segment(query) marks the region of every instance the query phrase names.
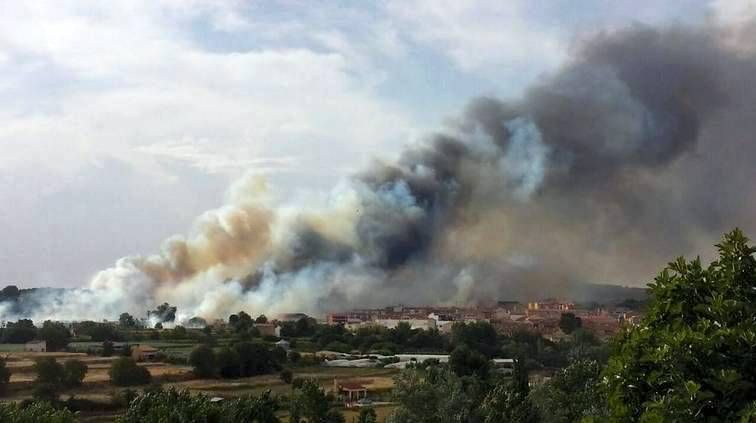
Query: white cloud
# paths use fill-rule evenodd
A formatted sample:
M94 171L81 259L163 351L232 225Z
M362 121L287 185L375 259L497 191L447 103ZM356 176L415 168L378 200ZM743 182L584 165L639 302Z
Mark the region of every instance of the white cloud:
M429 45L448 57L463 70L473 72L490 72L496 68L533 69L543 70L561 61L565 54L565 40L548 27L542 26L524 16L530 2L524 1L490 2L486 1L420 0L415 2L393 1L388 3L388 13L402 23L416 40Z

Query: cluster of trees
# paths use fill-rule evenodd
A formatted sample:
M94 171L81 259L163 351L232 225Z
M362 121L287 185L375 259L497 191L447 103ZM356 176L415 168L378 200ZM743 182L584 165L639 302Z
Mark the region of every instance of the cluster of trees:
M51 403L44 401L38 402L24 403L4 402L0 403L0 421L4 423L76 423L78 420L75 414L65 408L61 409L54 407Z
M200 345L191 352L189 358L189 363L193 368L193 372L199 377L209 377L238 378L271 373L280 370L287 359L287 352L278 346L272 347L262 343L244 341L236 343L229 347L224 347L216 350L207 345Z
M42 327L38 328L34 325L33 321L29 319L21 319L16 322L8 322L4 328L0 329L0 342L5 343L25 343L36 339L46 341L48 351L57 351L65 348L71 340L71 333L65 325L59 322L49 321L44 321Z
M112 362L109 374L112 383L117 386L134 386L148 384L151 380L151 375L147 369L138 365L134 359L130 357L119 357Z
M60 390L64 388L68 388L80 386L88 370L88 366L80 360L72 359L68 360L61 364L52 357L43 357L35 360L34 370L37 375L34 388L34 397L39 399L51 401L57 400Z

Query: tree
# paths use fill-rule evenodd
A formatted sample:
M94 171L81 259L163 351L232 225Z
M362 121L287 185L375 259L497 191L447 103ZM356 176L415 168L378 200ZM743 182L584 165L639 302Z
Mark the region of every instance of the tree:
M146 368L138 366L135 360L130 357L121 357L114 360L109 371L109 375L112 383L117 386L130 386L143 385L149 383L152 377Z
M284 369L279 373L279 377L284 383L289 384L292 382L293 376L292 371L288 369Z
M70 341L71 335L67 327L63 324L59 322L53 322L48 320L43 323L42 329L41 327L38 332L38 337L46 342L47 350L50 351L57 351L66 347Z
M612 419L619 422L642 421L684 421L688 422L745 421L756 417L756 374L753 369L756 364L756 325L756 267L755 250L740 230L736 229L726 235L717 247L719 258L704 268L699 257L691 261L680 258L668 265L649 285L651 295L646 314L638 325L627 329L615 342L604 376L608 393L608 403Z
M376 411L372 407L361 407L355 423L378 423Z
M8 322L3 332L2 343L25 343L37 338L37 329L31 319L21 319L16 322Z
M76 415L67 409L57 409L48 402L33 402L27 405L23 405L20 403L6 402L8 403L0 403L0 421L4 423L77 423Z
M490 368L490 363L488 358L476 351L473 351L464 344L453 350L449 357L449 366L453 372L459 376L469 376L474 375L481 379L487 379Z
M74 359L70 359L64 363L63 367L64 371L62 381L63 385L69 387L80 386L88 370L88 366L82 361Z
M537 423L540 419L537 411L529 396L529 381L523 358L516 358L514 364L513 372L511 381L500 381L486 396L481 407L484 423L510 422L515 423Z
M290 422L300 423L303 417L309 423L344 423L344 416L337 410L331 410L328 398L315 380L306 379L300 386L294 390L290 400Z
M216 355L216 359L219 375L224 378L235 378L240 376L240 359L238 353L234 350L225 346L224 348L220 349Z
M109 357L113 355L114 351L114 346L113 342L109 341L104 341L102 345L102 356L105 357Z
M148 317L157 321L158 323L171 322L175 321L175 317L177 308L167 303L163 303L154 310L148 311Z
M160 390L144 393L131 400L125 414L116 421L123 423L151 423L174 422L233 422L276 423L280 421L276 415L280 404L271 396L270 391L266 391L258 396L249 396L214 404L205 394L193 395L187 390L178 390L172 388L164 391Z
M188 361L193 368L193 373L198 377L206 378L213 377L216 372L216 358L214 350L207 345L202 345L195 347L190 353Z
M560 329L566 334L570 334L582 326L582 320L573 313L562 313L560 318L559 325Z
M128 313L124 312L119 317L119 325L124 328L135 328L137 325L137 323L133 316Z
M7 363L5 358L0 357L0 395L4 394L7 388L10 379L11 373L10 369L7 367Z
M51 357L36 358L33 368L36 373L36 383L48 383L58 385L62 384L65 374L64 367L53 358Z
M599 418L603 421L607 420L606 409L606 398L600 386L601 382L601 367L598 362L591 360L580 360L572 363L566 368L561 370L548 382L535 388L530 396L542 419L547 422L562 423L578 422L585 418Z
M240 376L245 377L269 373L280 368L279 364L275 360L272 353L265 344L249 342L241 342L234 345L233 348L238 355L239 359Z
M267 317L263 314L261 314L255 319L255 323L262 324L268 323L268 321Z
M445 366L431 366L424 368L405 369L394 378L395 385L392 396L399 405L386 421L392 423L452 423L473 421L476 416L479 403L464 386L462 379L455 374Z

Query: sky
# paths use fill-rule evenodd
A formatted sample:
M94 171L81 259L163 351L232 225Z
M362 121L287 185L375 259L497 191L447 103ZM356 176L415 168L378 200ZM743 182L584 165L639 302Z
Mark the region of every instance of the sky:
M78 287L122 256L155 252L165 237L186 233L202 212L222 204L230 183L245 174L262 174L282 197L316 202L328 189L372 159L387 160L459 112L471 98L482 95L515 98L532 82L562 66L574 41L603 30L635 25L739 19L756 9L753 1L508 1L432 1L330 2L203 0L20 1L0 0L0 285Z

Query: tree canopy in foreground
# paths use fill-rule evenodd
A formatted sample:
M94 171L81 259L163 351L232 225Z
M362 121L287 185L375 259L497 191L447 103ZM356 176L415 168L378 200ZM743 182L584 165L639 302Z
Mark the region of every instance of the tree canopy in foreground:
M703 421L709 422L748 421L756 417L756 261L753 248L739 229L727 233L717 248L720 257L704 268L699 257L691 261L680 258L669 264L649 286L652 296L645 316L640 324L628 330L617 339L604 375L610 411L614 421L624 422Z

